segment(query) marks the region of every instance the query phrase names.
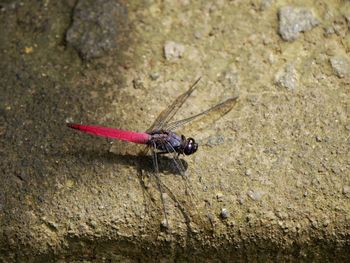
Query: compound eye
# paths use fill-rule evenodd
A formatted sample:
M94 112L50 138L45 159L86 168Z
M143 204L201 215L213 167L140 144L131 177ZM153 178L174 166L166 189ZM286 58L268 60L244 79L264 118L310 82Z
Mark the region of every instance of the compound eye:
M188 138L186 144L186 145L184 149L184 154L186 155L190 155L196 152L198 148L198 145L193 138Z

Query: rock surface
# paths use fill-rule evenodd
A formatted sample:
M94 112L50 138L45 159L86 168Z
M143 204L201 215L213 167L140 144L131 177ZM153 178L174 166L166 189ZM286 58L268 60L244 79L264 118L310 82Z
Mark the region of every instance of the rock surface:
M199 261L214 262L261 261L350 262L349 110L350 106L348 78L335 76L330 59L348 51L347 38L337 33L328 36L316 28L297 41L283 41L275 30L278 26L277 16L279 7L276 1L266 1L266 8L246 1L174 1L158 2L122 1L128 10L130 26L123 34L125 39L113 49L94 59L82 60L77 51L64 41L75 11L75 1L6 1L1 4L0 21L1 46L0 77L0 262L184 262ZM175 117L179 119L188 117L239 93L237 106L224 116L203 119L182 128L177 132L204 142L193 156L181 157L187 170L187 180L177 174L171 157L160 156L160 180L170 190L163 194L164 208L152 172L152 159L137 155L140 146L77 133L65 126L66 121L109 126L138 131L145 131L164 108L189 87L199 75L203 79ZM308 8L317 14L333 14L321 22L330 25L337 21L338 32L346 32L348 26L341 11L348 9L349 1L328 1L327 6L311 2ZM292 90L275 86L275 75L289 63L293 64L298 77L297 87ZM186 51L175 62L164 57L164 43L169 40L185 45ZM164 210L167 215L169 225L164 223ZM144 170L144 177L138 171L141 166ZM85 1L93 6L96 1Z

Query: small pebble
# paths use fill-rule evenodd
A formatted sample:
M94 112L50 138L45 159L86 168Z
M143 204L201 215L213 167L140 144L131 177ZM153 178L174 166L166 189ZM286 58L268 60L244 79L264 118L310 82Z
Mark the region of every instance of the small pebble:
M322 140L323 139L319 136L315 136L317 137L315 138L317 142L321 142Z
M330 224L330 220L329 219L325 219L323 223L323 226L326 227Z
M152 81L153 80L157 80L160 76L159 72L153 72L149 74L149 75Z
M163 219L161 222L160 226L162 227L160 228L167 229L169 228L169 225L166 219Z
M202 34L198 31L197 30L194 34L194 36L197 40L198 39L202 38Z
M222 84L228 87L235 87L237 86L239 81L239 77L237 71L235 70L229 69L222 72L220 77L219 80Z
M288 90L293 90L297 88L298 78L297 72L294 66L294 64L288 64L276 74L275 79L275 84L280 87L282 88L286 88Z
M97 222L93 220L92 219L89 223L90 226L95 229L97 226Z
M185 46L181 44L171 41L167 41L164 46L164 55L167 60L172 60L180 58L183 56L185 50Z
M239 196L238 202L241 206L242 205L245 203L245 199L242 195L240 198Z
M348 58L347 57L338 55L339 56L335 56L330 59L330 62L334 72L339 78L343 78L346 76L350 75L350 62Z
M247 194L252 200L257 201L261 200L261 199L265 193L264 191L258 190L254 191L250 190Z
M49 221L48 224L50 227L56 230L58 229L58 224L52 221Z
M252 175L252 170L251 169L247 169L245 172L245 175L249 177Z
M220 213L220 217L223 219L227 219L229 215L229 214L226 208L222 208Z
M133 80L133 87L136 89L143 89L144 87L144 82L139 78L137 78Z
M222 202L223 200L223 194L221 193L217 193L216 197L217 201Z

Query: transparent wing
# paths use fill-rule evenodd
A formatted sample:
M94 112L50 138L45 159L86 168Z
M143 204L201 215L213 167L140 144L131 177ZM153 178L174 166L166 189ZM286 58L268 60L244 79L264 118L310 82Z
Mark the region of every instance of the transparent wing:
M199 202L192 190L192 189L189 183L188 178L186 174L186 170L181 161L178 154L169 142L167 142L167 144L172 151L173 152L170 152L172 158L182 178L182 182L184 186L185 194L185 195L189 197L189 204L191 205L186 205L187 202L183 202L179 205L183 206L181 211L187 215L184 215L185 219L190 220L193 216L193 211L199 214L197 207L197 205Z
M238 97L239 96L228 99L225 101L216 105L209 109L188 118L173 122L169 123L163 127L163 129L168 130L175 130L180 127L196 119L199 119L203 117L213 120L215 120L223 116L229 112L233 107L236 103L238 99Z
M153 164L154 168L154 178L156 181L157 187L159 191L162 204L163 212L165 222L166 223L162 225L167 228L169 227L169 224L166 211L164 198L163 193L163 185L160 179L159 174L158 157L156 151L156 146L155 142L153 142L152 157Z
M192 94L201 78L200 76L191 86L186 92L182 94L178 97L175 100L169 107L161 112L152 125L148 128L146 132L150 132L154 130L159 130L163 128L164 124L168 123L174 116L181 107L188 97Z
M155 142L154 141L151 147L152 154L152 158L154 170L150 178L155 184L156 187L159 192L163 215L164 215L164 221L162 222L162 226L166 228L170 227L168 219L167 209L166 207L166 203L164 199L164 193L167 193L168 195L171 199L176 205L180 211L182 215L183 215L187 225L190 227L191 218L188 213L187 209L183 207L177 196L173 193L172 189L170 188L161 180L160 175L159 165L158 158L159 157L157 151ZM184 173L185 169L183 165L179 159L177 157L176 161L176 165L180 170L181 168L181 173ZM163 143L167 143L166 142L162 140Z

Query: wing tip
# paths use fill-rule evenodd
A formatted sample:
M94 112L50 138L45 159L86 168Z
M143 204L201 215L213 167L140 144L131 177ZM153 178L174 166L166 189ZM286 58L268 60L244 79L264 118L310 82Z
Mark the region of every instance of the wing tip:
M239 95L236 95L236 96L229 98L225 101L222 103L229 102L233 102L231 103L235 102L234 103L238 101L239 97Z
M202 78L202 76L200 76L197 78L196 79L194 82L191 86L189 90L192 91L196 88L197 84L199 83Z

